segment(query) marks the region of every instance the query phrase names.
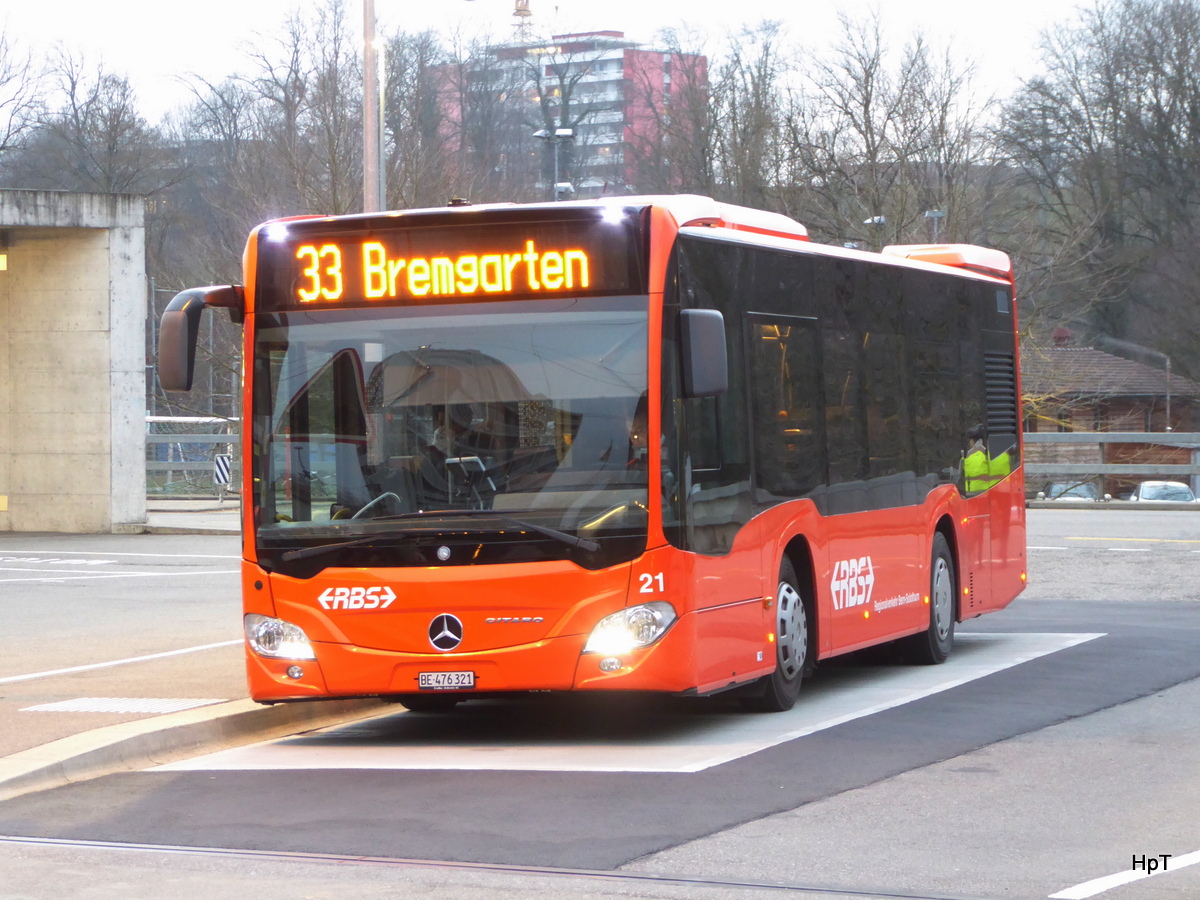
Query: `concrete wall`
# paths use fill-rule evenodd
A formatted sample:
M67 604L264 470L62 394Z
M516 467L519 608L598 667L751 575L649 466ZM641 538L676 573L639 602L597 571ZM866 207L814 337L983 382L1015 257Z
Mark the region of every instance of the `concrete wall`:
M145 345L146 289L142 198L133 196L30 191L0 191L0 253L6 256L6 268L0 272L0 531L106 532L128 530L145 521Z

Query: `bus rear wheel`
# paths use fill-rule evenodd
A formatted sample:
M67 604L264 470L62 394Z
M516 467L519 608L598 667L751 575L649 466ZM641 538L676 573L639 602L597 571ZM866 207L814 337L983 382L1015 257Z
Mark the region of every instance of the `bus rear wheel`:
M920 664L932 665L944 662L949 656L953 646L955 622L955 602L957 593L954 561L945 536L939 531L934 537L931 562L929 607L930 619L928 628L923 632L905 639L904 649Z
M786 556L782 561L775 603L776 613L775 626L776 668L773 673L760 679L754 686L754 693L740 698L741 705L748 710L762 712L779 712L791 709L798 698L801 684L808 659L809 640L808 611L801 593L793 564Z

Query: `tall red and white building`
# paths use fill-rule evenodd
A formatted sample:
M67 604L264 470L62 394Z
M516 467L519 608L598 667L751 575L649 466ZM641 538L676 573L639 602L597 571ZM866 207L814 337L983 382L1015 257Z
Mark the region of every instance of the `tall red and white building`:
M678 130L666 127L685 85L693 90L707 81L707 58L702 55L646 49L617 30L553 35L548 41L523 39L493 46L467 81L476 90L491 88L500 94L519 96L520 102L512 105L513 96L505 96L513 115L519 116L529 139L519 142L540 160L537 179L542 189L552 195L557 153L557 182L571 184L576 197L589 197L671 188L670 176L663 177L663 142L680 139ZM448 111L467 108L451 91L442 104Z

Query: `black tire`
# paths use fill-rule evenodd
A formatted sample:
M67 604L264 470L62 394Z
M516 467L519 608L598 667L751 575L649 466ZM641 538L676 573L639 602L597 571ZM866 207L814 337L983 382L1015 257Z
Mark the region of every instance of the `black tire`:
M748 710L759 712L781 712L791 709L797 701L808 660L810 639L807 609L792 562L786 556L781 564L778 587L775 600L776 620L776 668L773 673L760 679L752 688L753 693L740 698L741 705Z
M450 711L460 702L461 698L448 694L429 693L431 694L411 694L399 695L392 699L398 702L411 711L418 712L443 712Z
M953 646L957 596L958 592L954 560L944 535L938 531L934 537L931 559L930 584L929 625L925 631L905 639L904 649L915 662L926 665L940 664L948 658Z

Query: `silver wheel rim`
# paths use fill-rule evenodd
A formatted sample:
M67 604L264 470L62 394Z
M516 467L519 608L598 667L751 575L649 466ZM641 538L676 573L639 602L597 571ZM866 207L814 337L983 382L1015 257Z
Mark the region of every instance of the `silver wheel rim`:
M802 599L794 587L786 582L780 582L777 593L777 656L779 669L784 677L790 681L801 674L804 665L807 648L807 621Z
M933 623L938 640L943 641L947 638L951 625L953 610L953 581L949 564L944 557L938 556L934 563L932 586Z

